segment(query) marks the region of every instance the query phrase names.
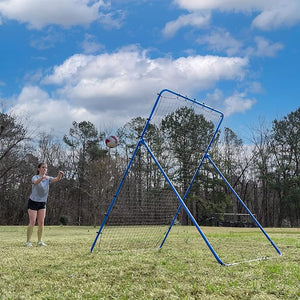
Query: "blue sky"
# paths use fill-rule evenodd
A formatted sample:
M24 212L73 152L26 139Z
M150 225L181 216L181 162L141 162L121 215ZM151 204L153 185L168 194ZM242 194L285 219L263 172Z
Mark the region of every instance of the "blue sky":
M251 136L252 129L263 122L269 126L275 118L281 118L299 107L300 81L300 0L176 0L172 1L148 0L118 0L114 1L96 0L0 0L0 106L2 110L20 116L39 132L49 132L58 136L66 134L74 121L91 121L101 130L112 131L133 117L140 116L148 117L159 90L166 88L204 102L225 114L224 126L229 127L247 142Z

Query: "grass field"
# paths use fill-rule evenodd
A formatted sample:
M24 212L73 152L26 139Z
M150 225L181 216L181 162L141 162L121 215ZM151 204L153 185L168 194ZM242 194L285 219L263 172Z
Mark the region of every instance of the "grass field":
M253 229L237 228L218 228L210 227L204 228L207 236L217 248L218 253L229 262L235 261L236 254L245 259L260 255L261 249L267 245L274 258L267 260L241 263L230 267L221 266L215 259L202 239L195 231L194 227L175 227L171 232L164 247L159 251L153 249L107 252L96 246L92 254L89 251L98 229L93 227L45 226L44 240L48 246L28 248L24 247L26 232L26 226L0 226L1 241L0 248L0 299L300 299L300 229L272 228L266 230L283 254L281 258L259 231ZM36 237L36 227L33 235Z

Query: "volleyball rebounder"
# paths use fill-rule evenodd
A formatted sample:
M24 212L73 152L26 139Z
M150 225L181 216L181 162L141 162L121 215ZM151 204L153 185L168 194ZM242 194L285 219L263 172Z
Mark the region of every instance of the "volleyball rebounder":
M120 226L150 226L168 224L162 238L158 244L158 249L162 248L175 224L178 224L179 216L186 215L190 224L194 225L200 235L215 258L221 265L228 266L233 263L223 262L200 227L196 219L186 203L204 163L208 163L218 174L255 224L271 244L278 254L282 255L280 251L249 209L236 192L214 162L209 153L213 146L219 132L224 117L223 113L200 102L164 88L158 95L151 112L145 124L115 193L105 212L95 239L90 250L92 252L99 238L102 234L110 219L115 220L111 225L118 225L116 220L122 220L127 210L130 218ZM166 198L175 200L167 218L163 217L160 212L164 211L162 204L162 194ZM137 214L132 211L136 209L144 214L138 218ZM127 202L124 209L119 204L119 200ZM146 177L146 183L139 183L142 177ZM113 218L113 210L117 210L117 216ZM156 200L155 204L150 205L150 199ZM135 177L135 184L131 184L128 180L133 180ZM141 186L132 190L138 182ZM135 175L130 175L133 168ZM145 207L150 208L148 212ZM140 169L143 168L144 174Z

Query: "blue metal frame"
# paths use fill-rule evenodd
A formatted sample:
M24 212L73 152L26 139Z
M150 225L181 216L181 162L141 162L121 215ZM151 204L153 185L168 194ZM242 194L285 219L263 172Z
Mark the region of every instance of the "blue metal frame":
M176 196L180 203L179 207L174 216L162 242L158 248L161 249L182 207L186 212L215 258L222 266L230 266L231 264L224 263L217 254L203 232L186 205L185 200L201 168L205 159L209 161L244 208L269 241L280 256L281 252L262 227L248 208L228 182L221 172L213 162L208 153L211 146L219 130L224 117L223 113L212 108L195 100L190 99L177 93L167 89L164 89L159 93L143 131L130 160L115 194L105 215L95 239L90 250L92 252L101 233L107 221L109 215L113 207L117 197L123 185L125 179L129 171L133 161L140 146L143 145L149 153L163 175ZM176 96L194 103L219 114L220 116L220 120L210 141L189 185L183 198L181 198L177 191L152 152L144 140L144 136L160 99L164 92L168 92Z

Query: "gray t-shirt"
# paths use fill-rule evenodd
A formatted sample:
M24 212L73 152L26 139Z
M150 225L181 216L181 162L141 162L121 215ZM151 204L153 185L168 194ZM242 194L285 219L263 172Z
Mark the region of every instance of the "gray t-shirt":
M40 175L34 175L32 178L32 194L31 192L30 198L32 201L41 202L47 202L47 199L49 191L49 185L52 181L53 177L48 176L48 181L47 179L43 179L39 184L35 185L33 182L39 179L40 177Z

